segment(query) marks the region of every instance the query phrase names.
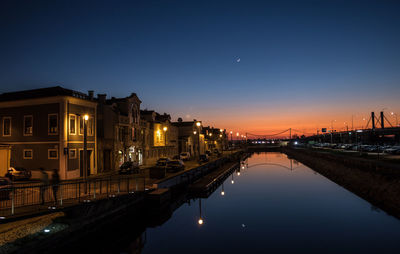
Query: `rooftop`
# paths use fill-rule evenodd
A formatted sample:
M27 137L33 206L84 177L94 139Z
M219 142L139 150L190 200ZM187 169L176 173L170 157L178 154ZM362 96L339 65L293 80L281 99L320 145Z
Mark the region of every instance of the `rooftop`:
M0 101L9 101L29 99L48 97L59 96L70 96L82 99L90 100L90 97L86 94L72 90L64 88L59 86L54 86L56 87L51 87L36 89L13 92L4 93L0 94Z

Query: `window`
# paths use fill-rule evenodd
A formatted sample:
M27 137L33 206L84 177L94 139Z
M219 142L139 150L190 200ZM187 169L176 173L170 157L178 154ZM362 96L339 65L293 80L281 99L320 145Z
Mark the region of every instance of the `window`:
M49 114L48 117L48 134L50 135L54 135L58 134L58 114Z
M33 150L31 149L24 149L23 152L23 159L33 159Z
M69 133L72 135L76 135L76 115L70 115L69 118Z
M24 116L24 136L32 136L33 134L33 116L31 115L26 115L28 116Z
M58 149L48 149L48 159L58 159Z
M83 135L84 133L84 120L83 116L79 116L79 135Z
M87 129L88 127L87 132L88 130L87 134L90 136L93 136L94 134L94 117L92 116L90 116L87 122L88 124Z
M11 136L11 117L3 117L3 136Z
M77 158L76 149L70 149L69 152L69 159L76 159Z

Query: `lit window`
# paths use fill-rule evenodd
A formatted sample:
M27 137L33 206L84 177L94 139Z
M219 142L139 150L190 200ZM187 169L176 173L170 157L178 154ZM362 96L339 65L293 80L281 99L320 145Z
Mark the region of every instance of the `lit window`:
M76 116L74 115L70 115L69 118L69 126L70 134L72 135L76 135Z
M11 117L4 117L3 120L3 136L11 136Z
M94 118L91 116L90 116L87 122L88 124L87 129L88 127L88 134L89 136L93 136L94 134Z
M23 159L32 159L33 157L33 150L31 149L24 149L23 152Z
M49 114L48 117L48 132L50 135L54 135L58 133L58 115L56 114Z
M58 149L48 149L48 159L58 159Z
M29 115L30 116L24 116L24 134L25 136L29 136L33 134L33 116Z
M84 116L80 116L79 119L79 134L82 135L84 134Z

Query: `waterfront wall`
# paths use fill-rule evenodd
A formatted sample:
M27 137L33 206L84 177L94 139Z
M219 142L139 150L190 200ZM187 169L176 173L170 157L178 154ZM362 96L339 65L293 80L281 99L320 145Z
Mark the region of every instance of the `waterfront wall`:
M325 153L313 150L286 148L283 152L324 176L354 193L377 207L394 216L400 219L400 171L397 170L397 167L391 167L391 163L387 164L380 162L375 162L351 157L343 158L343 156Z

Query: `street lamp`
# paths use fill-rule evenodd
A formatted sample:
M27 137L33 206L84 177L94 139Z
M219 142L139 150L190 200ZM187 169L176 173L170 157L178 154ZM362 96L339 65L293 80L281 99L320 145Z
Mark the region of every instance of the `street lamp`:
M200 128L201 124L200 122L196 122L197 129L198 135L198 159L200 159Z
M164 144L165 152L165 156L167 156L167 139L166 134L168 129L167 126L165 126L163 127L164 137Z
M83 152L83 172L85 183L84 192L87 193L87 179L88 175L87 158L87 124L89 119L89 115L87 114L86 113L83 117L84 121L83 120L84 125L84 129Z

